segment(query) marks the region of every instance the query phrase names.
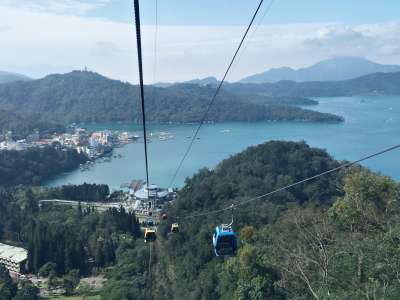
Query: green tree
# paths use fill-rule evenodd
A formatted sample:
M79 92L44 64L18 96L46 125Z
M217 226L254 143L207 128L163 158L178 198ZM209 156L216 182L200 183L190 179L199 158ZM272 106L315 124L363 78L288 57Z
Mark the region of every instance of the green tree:
M29 282L23 281L20 285L20 286L16 295L13 299L14 300L35 300L39 299L38 295L39 293L39 289L31 283Z
M221 282L219 286L220 292L222 299L252 299L256 300L267 299L284 299L284 294L275 285L280 278L278 272L271 266L262 261L260 252L253 246L247 244L240 249L237 257L229 259L225 262L224 269L220 276Z
M381 226L381 221L384 220L383 215L387 215L392 213L398 209L398 200L399 194L397 184L388 177L378 175L362 169L351 172L345 177L344 184L344 188L345 196L334 203L330 211L333 218L337 221L339 225L347 227L352 231L365 231L373 227Z
M59 281L58 279L55 271L50 271L48 278L48 289L49 291L55 288L59 285Z
M39 276L46 277L48 277L52 272L55 273L56 269L56 264L52 262L48 262L42 266L39 270L38 272Z
M63 277L63 283L65 290L66 295L71 295L73 294L75 289L78 285L80 280L79 274L79 270L70 270L68 274Z
M8 300L12 299L15 295L17 291L17 287L16 285L12 280L9 274L9 272L5 267L4 265L0 264L0 300Z

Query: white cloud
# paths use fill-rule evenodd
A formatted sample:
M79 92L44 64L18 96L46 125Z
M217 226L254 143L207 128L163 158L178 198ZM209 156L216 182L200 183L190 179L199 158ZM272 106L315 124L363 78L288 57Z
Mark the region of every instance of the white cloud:
M67 72L73 69L81 69L85 66L110 77L133 82L137 82L137 63L134 25L101 20L85 18L81 16L50 13L42 10L23 10L3 5L0 1L0 18L2 22L0 29L0 69L22 73L36 77L56 72ZM305 23L301 24L271 25L259 27L255 34L251 34L228 79L235 80L254 73L263 71L268 68L282 66L301 67L335 55L356 55L368 57L382 63L400 63L400 23L369 24L353 26L341 24ZM244 27L234 26L227 27L185 26L159 26L157 81L177 81L212 75L221 77L244 31ZM146 82L152 81L154 28L150 26L143 26L143 39L145 78ZM70 5L90 3L89 1L61 0L61 3ZM98 5L108 0L95 0L91 2ZM52 3L60 1L42 1Z
M26 10L36 12L47 12L61 14L83 15L89 11L93 10L108 3L111 0L22 0L24 1L16 0L0 0L0 6L6 7Z
M312 37L304 41L305 45L314 51L323 51L332 55L356 55L373 57L380 60L387 61L393 59L398 60L400 52L400 23L392 23L372 24L368 24L355 26L335 25L323 27Z

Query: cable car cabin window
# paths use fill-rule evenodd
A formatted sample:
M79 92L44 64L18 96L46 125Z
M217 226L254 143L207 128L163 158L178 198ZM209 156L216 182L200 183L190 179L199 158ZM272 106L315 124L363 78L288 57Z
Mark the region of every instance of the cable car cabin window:
M224 236L220 236L217 241L217 246L216 244L215 250L218 255L231 255L236 253L236 241L234 236L231 236L228 235Z
M171 225L171 232L174 233L178 233L179 231L179 225L176 223L175 223Z
M146 230L145 235L145 242L152 242L156 240L156 235L155 231L151 230Z

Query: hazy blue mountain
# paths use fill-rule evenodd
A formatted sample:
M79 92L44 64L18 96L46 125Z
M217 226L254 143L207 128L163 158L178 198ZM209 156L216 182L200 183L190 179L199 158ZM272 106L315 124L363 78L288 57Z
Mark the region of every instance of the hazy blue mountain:
M20 74L3 71L0 71L0 84L2 83L6 83L18 81L28 81L32 79L26 76L21 74Z
M180 82L159 82L154 84L154 86L159 87L169 87L173 85L180 84L194 84L202 86L211 85L217 85L219 82L220 81L216 78L212 76L211 76L200 79L193 79L188 81Z
M154 87L163 88L169 87L175 84L176 84L178 83L166 82L157 82L153 84Z
M400 65L382 65L363 58L355 57L335 57L335 58L324 60L306 68L301 68L296 70L288 67L277 68L271 69L265 72L253 75L245 78L240 81L242 83L258 83L277 82L283 80L288 80L300 82L315 81L337 81L351 79L377 72L400 72Z
M392 72L390 73L374 73L353 79L340 81L310 82L281 81L274 83L265 83L261 84L247 83L237 83L225 85L224 89L237 95L246 95L250 93L266 96L275 97L324 97L347 96L373 94L400 95L400 72Z
M219 83L219 79L218 81L215 77L212 76L211 76L201 79L195 79L184 82L187 83L192 84L205 85L214 85Z

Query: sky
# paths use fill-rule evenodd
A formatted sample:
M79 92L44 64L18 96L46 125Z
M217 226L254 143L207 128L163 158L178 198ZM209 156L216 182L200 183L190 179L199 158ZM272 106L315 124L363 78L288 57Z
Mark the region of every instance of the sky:
M0 70L21 73L37 79L51 73L63 73L86 67L111 78L138 83L135 34L133 23L134 18L132 0L0 0ZM321 60L337 56L361 56L380 63L400 64L400 0L337 0L333 1L313 0L264 0L259 16L227 80L232 81L273 68L284 66L295 68L305 67ZM140 0L141 9L145 82L173 82L213 76L221 78L259 1L254 0L157 0L158 27L156 56L154 51L155 31L155 0Z

